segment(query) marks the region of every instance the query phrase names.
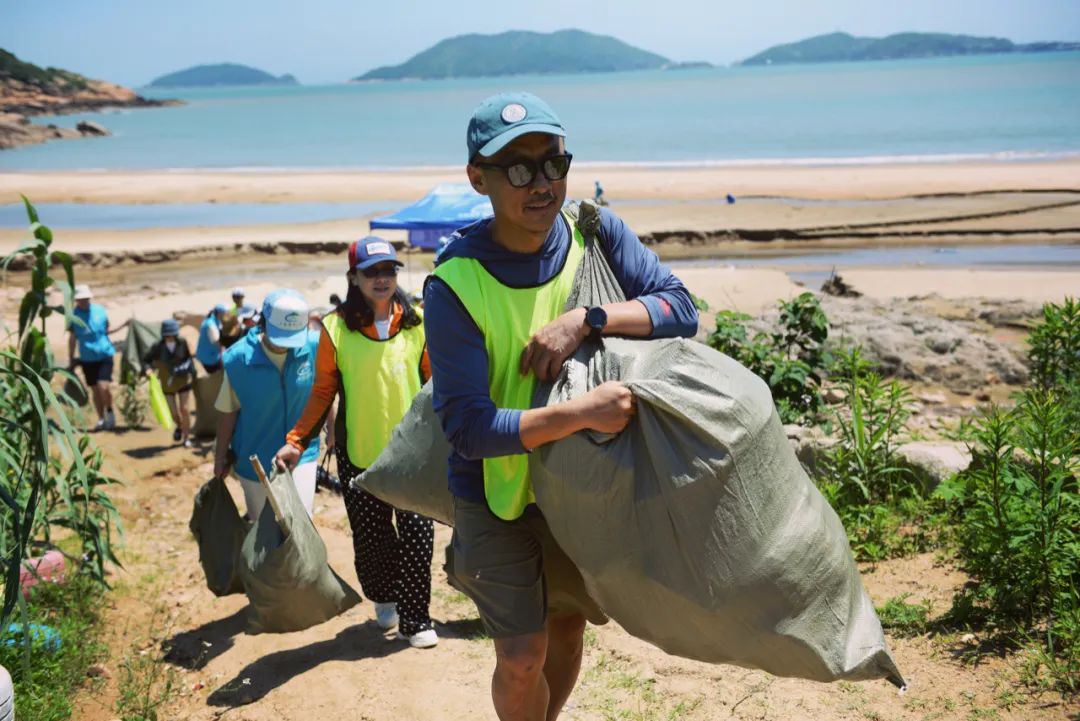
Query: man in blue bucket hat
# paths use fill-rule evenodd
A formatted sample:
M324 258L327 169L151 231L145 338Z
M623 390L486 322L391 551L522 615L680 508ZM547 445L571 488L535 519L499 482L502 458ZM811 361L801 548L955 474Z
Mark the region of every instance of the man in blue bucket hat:
M230 471L241 481L249 518L256 519L267 499L249 458L254 454L269 474L274 454L285 442L286 433L296 424L307 403L313 383L319 332L308 332L309 306L303 296L295 290L281 289L269 294L263 303L258 326L226 350L223 356L224 378L215 406L219 413L214 468L215 475L223 477ZM316 435L301 457L293 472L293 479L305 508L311 515L315 488L319 442Z
M490 198L495 216L458 230L437 260L434 275L425 288L425 325L433 374L434 407L453 449L449 462L449 486L456 500L451 577L475 602L497 652L491 694L499 719L556 719L573 689L579 673L585 622L604 623L608 619L588 596L579 572L555 542L531 491L527 452L585 429L616 433L628 425L636 407L629 389L613 381L569 402L533 409L529 407L535 383L552 379L585 338L612 335L652 338L695 335L698 313L687 290L619 218L603 208L597 240L629 301L563 312L584 254L584 238L562 211L572 157L566 150L566 130L551 107L530 93L504 93L487 99L474 111L466 132L468 180L476 191ZM560 592L549 598L548 585Z

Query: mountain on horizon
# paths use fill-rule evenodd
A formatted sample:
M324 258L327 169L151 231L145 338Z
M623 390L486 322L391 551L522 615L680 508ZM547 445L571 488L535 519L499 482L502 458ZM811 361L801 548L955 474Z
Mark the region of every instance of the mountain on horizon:
M510 31L492 35L470 34L448 38L419 53L400 65L379 67L352 79L356 81L504 76L508 75L605 72L663 68L672 64L667 58L635 47L613 37L597 35L576 29L570 29L549 33Z
M193 87L226 86L278 85L299 85L297 79L290 74L276 76L253 67L232 63L222 63L196 66L161 76L150 82L147 87Z
M893 34L883 38L858 37L842 31L816 36L792 43L776 45L739 63L746 66L780 64L861 61L940 57L966 55L1080 50L1080 43L1066 42L1042 42L1026 44L1016 44L1006 38L984 37L938 33L923 33L909 32Z

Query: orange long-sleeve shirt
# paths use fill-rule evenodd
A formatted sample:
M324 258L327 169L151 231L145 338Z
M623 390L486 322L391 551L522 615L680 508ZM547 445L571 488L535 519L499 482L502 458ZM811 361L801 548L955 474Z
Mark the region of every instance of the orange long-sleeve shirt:
M342 386L341 372L337 365L336 356L337 351L325 327L323 327L316 357L315 370L315 377L310 396L304 411L292 430L286 435L286 442L303 451L321 429L335 398ZM390 321L389 335L393 336L401 330L403 308L395 302ZM426 344L421 357L419 372L424 383L431 377L431 371ZM375 340L379 339L378 331L373 323L360 329L365 336Z

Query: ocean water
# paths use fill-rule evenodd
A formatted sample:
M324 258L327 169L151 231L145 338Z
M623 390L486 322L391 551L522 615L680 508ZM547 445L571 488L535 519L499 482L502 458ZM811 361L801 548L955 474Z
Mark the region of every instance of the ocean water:
M976 158L1036 158L1080 154L1080 52L877 62L432 81L408 81L351 85L146 91L146 95L185 99L183 107L118 111L38 120L71 126L83 118L100 122L113 131L113 137L59 142L0 152L0 169L373 168L461 165L465 160L464 130L472 108L489 93L520 88L542 96L557 110L568 130L568 147L578 163L706 164L919 161Z

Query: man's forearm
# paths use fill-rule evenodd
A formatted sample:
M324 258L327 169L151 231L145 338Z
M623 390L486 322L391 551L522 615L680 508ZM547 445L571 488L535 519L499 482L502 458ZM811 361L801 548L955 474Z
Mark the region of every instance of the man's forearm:
M607 323L602 334L607 335L638 337L648 337L653 332L653 325L648 310L644 304L636 300L622 302L609 304L602 306L607 314Z
M562 439L586 428L581 410L576 402L572 400L545 407L522 411L519 432L521 441L526 450L531 450L543 445Z
M235 411L230 413L219 413L216 432L215 453L215 461L224 462L228 456L228 451L231 444L231 439L235 429L239 411Z

